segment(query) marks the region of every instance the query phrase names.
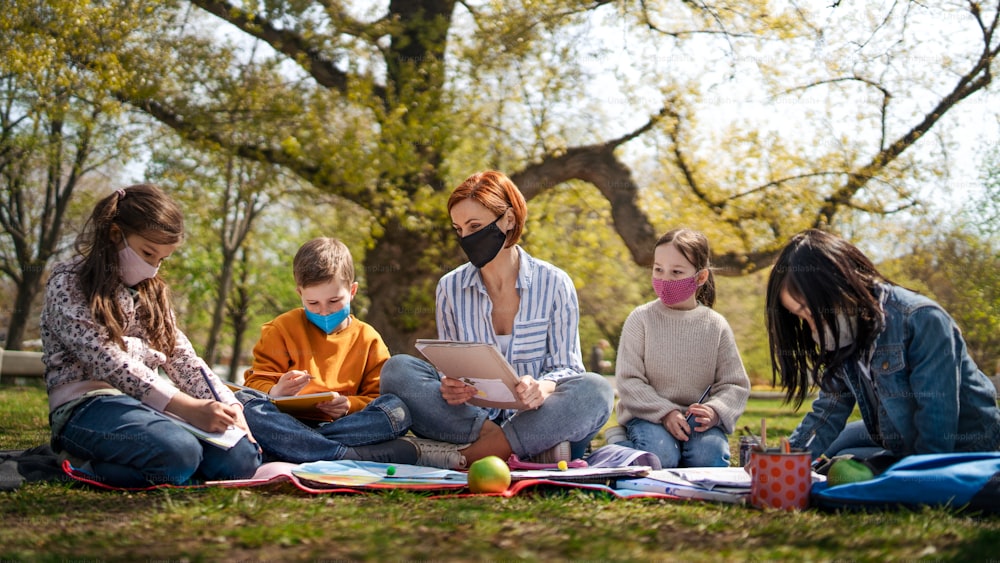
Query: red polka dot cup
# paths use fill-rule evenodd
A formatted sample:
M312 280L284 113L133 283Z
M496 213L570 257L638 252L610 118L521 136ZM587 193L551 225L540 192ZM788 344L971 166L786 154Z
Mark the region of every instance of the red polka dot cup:
M808 509L811 484L811 456L809 452L794 452L788 453L751 451L747 469L751 476L751 504L759 508L771 508L785 510Z

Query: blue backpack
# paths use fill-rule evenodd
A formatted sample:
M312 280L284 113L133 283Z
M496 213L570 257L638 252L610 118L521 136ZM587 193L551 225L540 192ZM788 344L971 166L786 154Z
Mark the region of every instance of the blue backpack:
M935 506L957 508L1000 514L1000 452L976 452L970 453L928 454L905 457L871 480L828 487L827 483L815 483L811 491L811 503L814 507L833 509L851 508L858 509Z

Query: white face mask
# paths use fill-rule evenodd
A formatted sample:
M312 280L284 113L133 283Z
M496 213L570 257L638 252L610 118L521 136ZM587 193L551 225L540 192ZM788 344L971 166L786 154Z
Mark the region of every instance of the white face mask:
M839 347L844 348L849 346L854 343L857 330L857 318L849 318L843 313L838 312L836 316L836 322L838 327L839 337ZM831 327L827 324L824 328L824 342L821 344L817 331L812 331L812 336L815 342L823 346L826 351L836 351L837 345Z
M158 270L158 266L152 266L144 260L133 250L128 245L127 241L123 236L124 248L118 252L121 279L126 286L132 287L145 280L156 276Z

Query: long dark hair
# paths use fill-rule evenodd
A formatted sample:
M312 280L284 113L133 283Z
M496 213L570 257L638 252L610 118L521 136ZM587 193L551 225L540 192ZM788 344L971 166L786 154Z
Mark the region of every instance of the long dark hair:
M712 309L716 299L715 281L710 262L710 249L707 237L701 232L686 228L677 228L663 234L657 241L654 248L665 244L672 243L688 262L692 264L699 272L703 269L708 270L708 277L705 283L698 287L695 300Z
M75 243L76 250L83 258L80 270L81 287L86 297L94 320L108 330L109 337L124 350L124 312L115 297L122 285L117 245L112 234L115 225L124 237L134 233L156 244L173 244L182 241L184 230L183 215L175 202L158 187L150 184L140 184L121 189L99 201L89 217ZM139 283L136 287L141 318L153 347L167 355L171 354L176 343L176 330L169 290L164 281L158 275Z
M772 383L779 381L786 392L785 400L799 407L813 384L827 391L833 391L832 374L859 351L870 348L880 329L882 313L875 288L878 283L891 283L858 248L838 236L816 229L810 229L793 236L778 257L769 277L766 295L766 314L772 369ZM809 324L783 307L779 295L786 289L792 297L804 304L814 322L821 342L828 328L834 337L837 350L828 351L813 339ZM854 342L841 348L838 312L858 321Z

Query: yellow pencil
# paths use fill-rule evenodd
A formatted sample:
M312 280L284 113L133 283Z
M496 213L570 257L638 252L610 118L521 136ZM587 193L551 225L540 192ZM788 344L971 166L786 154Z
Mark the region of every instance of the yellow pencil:
M279 377L284 375L284 373L275 372L271 371L251 369L252 374L256 375L271 376L277 376Z
M258 370L251 368L251 373L255 375L270 376L282 377L284 373L270 371L264 370ZM309 374L310 379L322 385L323 384L317 376L312 374Z

